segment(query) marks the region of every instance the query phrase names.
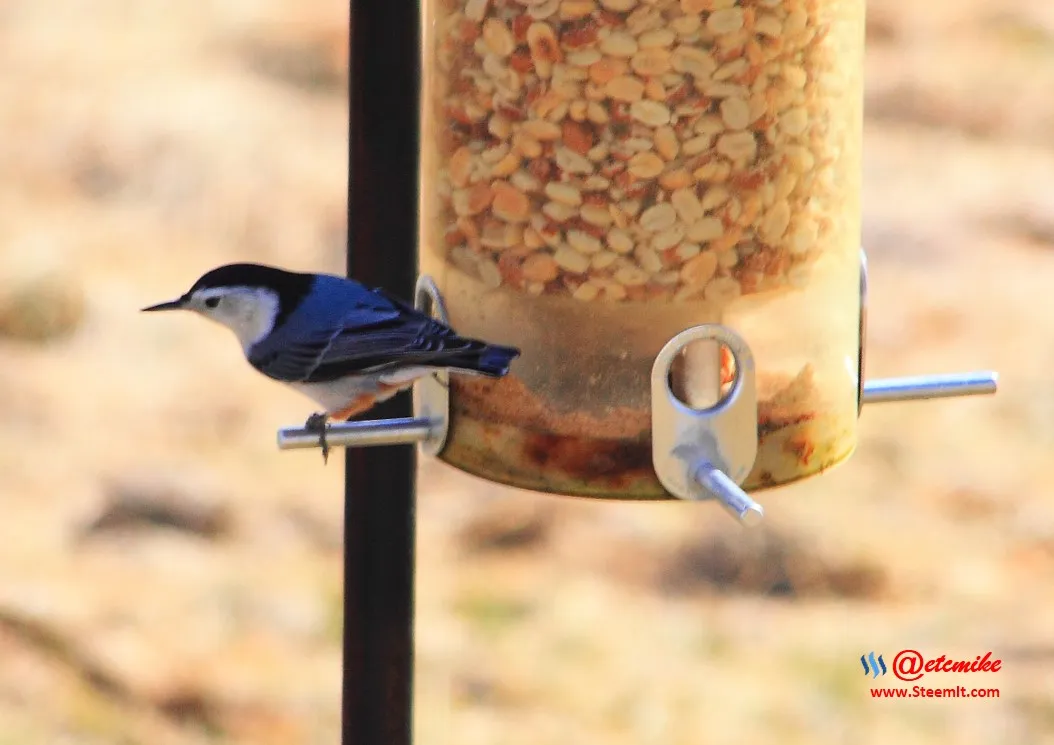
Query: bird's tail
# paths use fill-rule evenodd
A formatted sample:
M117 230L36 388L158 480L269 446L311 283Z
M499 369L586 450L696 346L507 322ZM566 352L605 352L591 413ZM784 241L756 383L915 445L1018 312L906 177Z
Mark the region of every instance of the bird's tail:
M512 361L520 355L520 350L512 347L476 342L447 363L452 370L458 372L473 373L496 378L504 377L508 372Z

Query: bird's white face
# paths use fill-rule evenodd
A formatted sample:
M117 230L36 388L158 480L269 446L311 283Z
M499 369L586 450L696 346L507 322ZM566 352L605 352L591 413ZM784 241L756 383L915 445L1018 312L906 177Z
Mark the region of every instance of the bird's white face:
M273 328L279 309L279 297L272 289L233 286L201 289L192 294L182 306L229 328L235 333L245 350L269 334Z

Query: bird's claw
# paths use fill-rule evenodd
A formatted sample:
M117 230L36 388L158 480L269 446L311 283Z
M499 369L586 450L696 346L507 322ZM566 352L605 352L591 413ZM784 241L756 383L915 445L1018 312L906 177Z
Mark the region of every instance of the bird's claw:
M324 464L328 464L329 445L326 439L327 421L327 414L322 412L318 412L311 415L305 423L304 429L308 431L317 433L319 436L319 442L322 452Z
M432 374L433 379L441 386L446 389L449 389L449 382L443 380L440 373L437 372Z

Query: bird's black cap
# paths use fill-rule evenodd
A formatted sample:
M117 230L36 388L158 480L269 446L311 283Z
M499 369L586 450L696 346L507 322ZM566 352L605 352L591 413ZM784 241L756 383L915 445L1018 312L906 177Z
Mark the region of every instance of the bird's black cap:
M218 267L209 271L198 279L187 293L188 296L201 289L236 286L261 287L275 291L279 298L279 313L275 323L279 325L289 313L296 309L311 290L315 275L308 273L297 273L266 265L250 263L236 263Z
M209 271L198 279L187 293L191 294L201 289L234 286L264 287L275 290L279 295L305 293L310 287L314 275L305 273L295 273L271 266L249 263L237 263L218 267Z
M141 309L146 311L176 310L184 307L189 297L199 290L224 287L260 287L272 290L279 296L279 310L275 322L276 327L295 310L311 290L315 275L304 273L296 273L265 265L248 263L238 263L218 267L201 276L186 293L177 299Z

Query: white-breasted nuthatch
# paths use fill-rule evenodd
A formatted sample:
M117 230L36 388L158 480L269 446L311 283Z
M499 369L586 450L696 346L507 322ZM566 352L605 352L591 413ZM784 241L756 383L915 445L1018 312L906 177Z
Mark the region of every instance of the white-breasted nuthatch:
M248 362L259 372L308 396L326 409L309 417L304 428L319 432L324 458L329 456L324 432L328 420L343 421L366 411L411 385L416 379L442 370L497 378L505 376L520 350L460 336L449 327L379 289L370 289L353 280L329 274L295 273L260 264L242 263L218 267L201 276L186 293L174 300L147 307L142 311L190 310L230 328L240 341Z

